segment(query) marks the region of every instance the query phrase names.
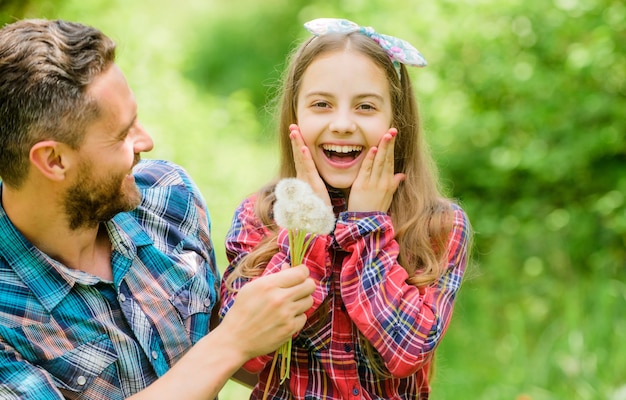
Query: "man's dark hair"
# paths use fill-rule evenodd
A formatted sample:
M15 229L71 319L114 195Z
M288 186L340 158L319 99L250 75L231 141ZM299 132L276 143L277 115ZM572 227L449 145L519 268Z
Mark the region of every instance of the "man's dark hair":
M86 95L89 84L115 61L115 45L113 41L97 29L77 23L58 20L29 19L11 23L0 30L0 177L4 184L17 188L22 184L28 174L30 150L34 144L43 140L53 140L65 143L73 148L78 148L83 140L85 128L98 114L97 103Z

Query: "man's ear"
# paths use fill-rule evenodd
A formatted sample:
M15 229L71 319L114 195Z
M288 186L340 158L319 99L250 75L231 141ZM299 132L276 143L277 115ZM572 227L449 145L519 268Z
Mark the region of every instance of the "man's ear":
M48 140L39 142L32 146L29 155L32 165L43 175L49 179L54 180L63 180L70 166L69 147L57 141Z

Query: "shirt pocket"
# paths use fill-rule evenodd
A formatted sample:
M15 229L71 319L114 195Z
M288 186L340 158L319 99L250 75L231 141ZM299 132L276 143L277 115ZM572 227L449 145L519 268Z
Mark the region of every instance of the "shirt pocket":
M170 295L169 301L178 313L190 338L192 343L196 343L199 339L208 333L212 308L217 303L217 293L212 284L214 277L207 272L208 265L203 257L196 252L190 251L180 256L179 260L195 265L195 273Z
M73 349L66 352L61 356L38 363L39 366L49 372L53 377L59 389L72 392L82 392L86 390L93 384L95 380L105 374L105 370L111 366L118 358L117 353L110 339L107 335L101 335L88 342L79 345ZM117 374L112 368L109 373L109 377L103 377L108 382L117 381Z
M184 321L193 315L197 313L208 313L212 308L214 301L211 288L203 275L199 273L193 276L175 291L169 300L177 310Z

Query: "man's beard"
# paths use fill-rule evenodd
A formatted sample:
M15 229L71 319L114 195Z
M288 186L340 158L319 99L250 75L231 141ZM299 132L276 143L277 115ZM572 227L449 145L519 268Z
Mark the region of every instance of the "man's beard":
M91 163L81 163L76 183L70 187L64 197L63 203L68 220L70 229L75 230L83 228L91 228L96 227L102 222L109 220L119 213L132 210L138 206L141 200L141 195L137 186L133 183L132 187L128 185L123 186L126 174L111 175L107 177L96 180L92 173L93 169Z

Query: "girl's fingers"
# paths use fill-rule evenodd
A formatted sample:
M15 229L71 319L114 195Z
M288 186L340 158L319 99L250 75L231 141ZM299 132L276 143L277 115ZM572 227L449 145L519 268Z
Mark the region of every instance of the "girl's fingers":
M378 147L371 147L368 151L364 159L359 172L358 176L365 180L370 180L374 166L375 161L378 153Z
M304 141L297 125L293 124L290 127L290 135L292 146L292 150L298 179L304 180L312 184L312 180L319 176L309 150Z
M370 148L364 159L356 179L351 189L348 207L349 211L382 211L386 212L389 209L393 195L402 181L405 177L403 173L394 174L394 153L395 137L398 131L394 128L390 128L382 137L378 145L374 147Z
M407 176L403 173L395 173L395 144L397 132L396 128L391 128L389 133L392 137L388 143L388 148L386 152L385 170L384 175L393 177L391 184L392 190L394 193L400 184Z
M393 176L394 170L394 151L395 137L398 131L394 128L391 128L387 133L383 135L376 150L375 157L372 165L370 174L365 176L370 176L370 180L375 181L379 181Z
M303 171L304 167L304 162L302 152L302 148L305 146L301 136L299 133L299 130L296 125L290 125L290 137L295 167L299 177Z
M380 169L380 177L388 177L393 175L394 169L394 151L395 137L397 132L393 127L389 132L385 134L381 140L380 149L382 158L379 165Z
M388 148L386 152L385 169L385 173L389 174L393 174L395 169L395 160L394 155L395 147L395 143L397 132L398 131L392 128L389 132L391 138L388 143Z
M296 171L296 176L297 178L306 182L311 186L314 192L328 204L330 204L330 199L325 185L319 174L310 152L304 141L298 126L295 123L289 126L290 132L290 137L292 145L292 149Z

